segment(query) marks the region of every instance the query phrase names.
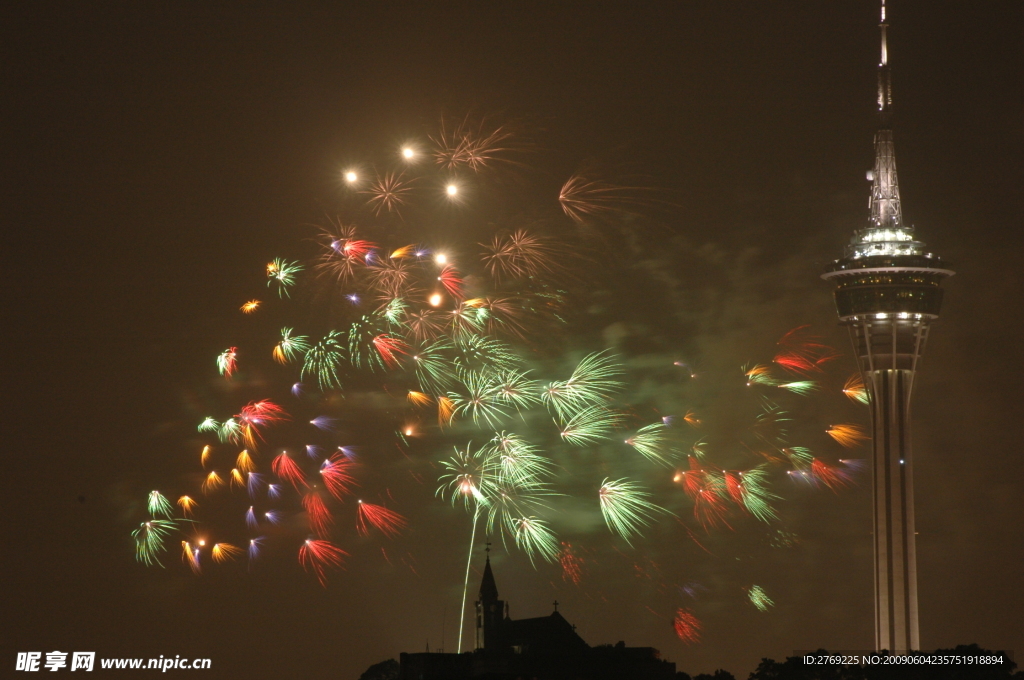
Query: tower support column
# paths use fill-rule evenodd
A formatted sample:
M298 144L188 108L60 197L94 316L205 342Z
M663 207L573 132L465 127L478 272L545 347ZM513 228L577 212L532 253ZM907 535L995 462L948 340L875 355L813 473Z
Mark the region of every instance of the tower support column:
M871 411L874 431L872 464L873 474L873 494L876 620L876 649L897 652L919 649L915 530L912 463L910 444L909 419L910 384L914 376L910 371L886 369L872 372L865 376L871 398Z

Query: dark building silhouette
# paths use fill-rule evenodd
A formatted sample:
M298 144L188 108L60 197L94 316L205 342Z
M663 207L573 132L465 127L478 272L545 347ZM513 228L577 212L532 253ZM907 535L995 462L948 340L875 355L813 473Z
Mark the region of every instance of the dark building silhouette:
M400 657L400 680L460 680L466 678L498 680L672 680L675 676L675 664L661 659L659 651L649 647L626 647L624 643L591 647L576 632L575 628L556 609L548 616L515 620L510 617L508 604L500 599L488 556L476 608L476 650L463 653L402 653Z

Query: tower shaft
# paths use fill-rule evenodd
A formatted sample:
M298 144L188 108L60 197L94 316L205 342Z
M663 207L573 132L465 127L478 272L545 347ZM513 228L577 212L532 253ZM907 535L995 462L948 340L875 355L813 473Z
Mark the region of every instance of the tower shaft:
M918 618L916 546L910 424L910 401L917 364L927 338L928 326L923 320L890 318L888 323L864 320L850 323L851 335L869 397L872 424L873 518L876 649L898 651L920 649Z

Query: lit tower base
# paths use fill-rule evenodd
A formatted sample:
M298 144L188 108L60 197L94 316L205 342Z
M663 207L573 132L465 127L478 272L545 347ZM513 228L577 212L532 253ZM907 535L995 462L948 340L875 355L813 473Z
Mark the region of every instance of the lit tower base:
M912 227L903 226L891 126L891 80L887 55L885 5L883 0L881 28L882 45L878 92L879 128L874 137L875 168L867 174L872 183L869 226L856 232L842 259L836 261L822 277L836 284L835 299L841 323L849 327L855 354L869 397L873 437L873 489L876 649L897 652L920 649L918 618L914 507L910 427L910 400L915 376L932 321L938 318L942 301L941 280L954 274L943 261L924 250L924 244L914 239Z

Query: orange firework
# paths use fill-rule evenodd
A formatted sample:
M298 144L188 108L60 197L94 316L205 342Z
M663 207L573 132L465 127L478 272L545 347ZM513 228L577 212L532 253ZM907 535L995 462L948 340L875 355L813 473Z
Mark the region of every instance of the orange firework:
M212 548L212 557L214 561L219 563L235 559L239 555L243 552L240 548L227 543L217 543Z
M240 309L243 313L247 314L251 314L257 310L261 303L260 301L255 299L247 302L242 305Z
M208 494L223 485L224 483L222 479L216 471L211 471L206 478L202 486L202 490L204 494Z
M184 517L191 517L193 508L198 506L197 504L190 496L184 495L179 498L177 502L181 508Z
M452 421L455 407L453 402L446 397L440 396L437 397L438 411L438 419L441 426L449 425Z
M238 455L236 459L236 465L237 469L245 473L251 472L255 469L255 465L247 450L243 450Z
M425 393L409 390L407 397L409 402L417 406L428 406L434 401L431 397Z
M181 541L183 553L182 556L183 561L187 562L192 570L197 575L201 573L201 567L199 559L199 547L192 548L194 547L187 541Z
M390 259L401 259L409 257L416 253L416 247L413 245L408 245L397 249L390 254Z
M863 381L859 374L853 374L845 383L842 392L849 398L854 401L865 404L869 404L869 397Z
M837 425L831 425L826 431L834 440L844 447L851 448L858 445L869 437L860 426L852 424L841 424Z

